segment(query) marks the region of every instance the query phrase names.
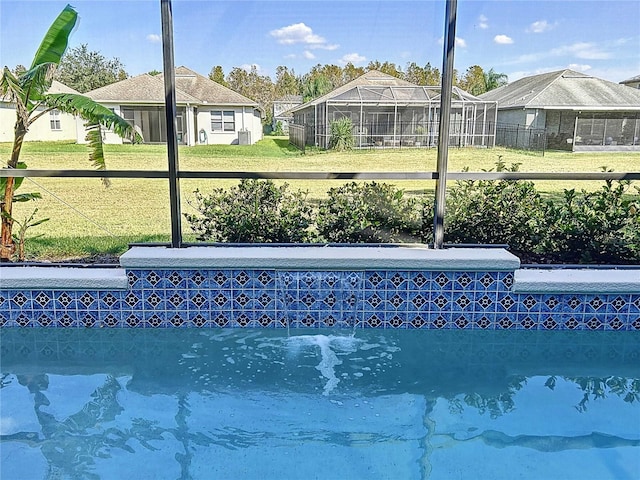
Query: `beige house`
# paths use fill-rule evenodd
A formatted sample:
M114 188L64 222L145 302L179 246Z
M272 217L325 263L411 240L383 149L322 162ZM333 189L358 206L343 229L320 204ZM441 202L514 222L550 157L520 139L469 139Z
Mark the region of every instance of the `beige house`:
M39 118L32 124L25 138L25 141L60 141L67 140L77 141L78 138L84 138L84 129L82 120L72 115L53 110ZM16 114L15 105L3 99L0 99L0 142L13 142L14 136L14 128L16 121ZM80 93L57 81L53 81L51 86L47 93L69 93L78 94Z
M175 69L176 87L177 129L178 143L184 145L215 144L252 144L262 138L262 114L257 103L181 65ZM142 74L86 93L88 97L111 109L132 124L141 135L145 143L166 143L165 95L163 75ZM104 143L122 143L122 139L112 132L105 132Z

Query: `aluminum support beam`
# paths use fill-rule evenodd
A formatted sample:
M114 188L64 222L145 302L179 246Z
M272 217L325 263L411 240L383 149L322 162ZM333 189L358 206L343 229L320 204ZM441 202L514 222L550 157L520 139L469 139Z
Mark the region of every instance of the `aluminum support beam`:
M443 248L444 242L444 222L446 194L448 152L452 89L453 79L457 0L446 0L445 29L443 59L443 74L442 78L438 144L437 167L438 178L436 182L436 190L434 212L434 248L439 249Z
M161 10L163 53L166 122L167 134L167 146L169 181L170 207L171 233L171 248L178 248L182 246L181 218L178 153L177 138L175 72L174 57L172 11L171 0L161 0Z

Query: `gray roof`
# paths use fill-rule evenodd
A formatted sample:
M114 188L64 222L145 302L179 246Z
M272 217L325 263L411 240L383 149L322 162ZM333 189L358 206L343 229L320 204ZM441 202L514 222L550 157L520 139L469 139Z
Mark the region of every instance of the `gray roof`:
M49 94L56 94L65 93L81 95L79 92L71 88L56 80L53 80L51 85L46 93ZM0 100L6 102L10 95L0 97Z
M175 69L176 85L176 102L182 104L189 103L199 105L232 105L258 107L257 103L185 67L180 66ZM142 74L88 92L85 94L97 102L109 102L133 104L147 103L152 104L163 104L165 100L164 81L163 75L156 75Z
M52 84L46 93L51 94L59 94L61 93L76 94L80 95L80 93L72 88L67 86L59 81L53 80Z
M325 95L317 98L293 109L290 111L294 111L303 107L320 104L330 99L340 95L358 86L416 86L409 82L376 70L371 70L348 83L337 88Z
M567 69L523 78L481 95L480 99L498 101L498 109L508 109L525 108L605 111L610 110L640 110L640 91L582 73Z
M638 75L622 81L621 80L620 84L627 84L640 82L640 75Z

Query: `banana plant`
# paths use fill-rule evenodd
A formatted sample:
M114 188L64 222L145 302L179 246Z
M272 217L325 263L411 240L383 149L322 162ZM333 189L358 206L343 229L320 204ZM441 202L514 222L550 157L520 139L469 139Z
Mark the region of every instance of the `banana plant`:
M37 51L29 69L19 74L14 74L5 65L0 78L0 97L14 105L16 110L16 121L14 129L14 139L11 154L5 168L11 169L26 168L25 164L19 160L24 139L30 126L37 120L51 111L56 110L78 116L85 121L90 161L98 170L106 169L102 140L102 128L112 129L115 133L136 143L142 140L128 122L107 108L87 97L79 94L60 93L56 94L47 93L51 86L55 70L67 48L70 35L76 24L79 15L73 7L67 5L50 26ZM12 233L13 222L12 209L14 202L38 198L39 194L28 194L16 195L15 191L22 182L21 178L5 177L0 181L1 227L0 261L10 261L16 248Z

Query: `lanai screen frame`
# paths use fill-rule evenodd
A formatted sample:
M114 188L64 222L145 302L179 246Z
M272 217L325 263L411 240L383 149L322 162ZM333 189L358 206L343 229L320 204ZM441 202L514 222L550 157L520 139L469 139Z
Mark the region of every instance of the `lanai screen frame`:
M397 147L436 147L438 142L441 86L357 85L343 93L313 105L314 124L312 133L309 137L314 144L322 148L328 148L329 144L331 122L341 117L348 117L352 119L356 148ZM497 102L478 99L457 87L453 87L452 95L449 145L461 147L472 146L495 147L495 127L497 119ZM379 117L387 117L387 122L380 122ZM376 121L367 119L368 116L377 117ZM304 106L299 112L304 113ZM422 126L422 131L416 129Z

